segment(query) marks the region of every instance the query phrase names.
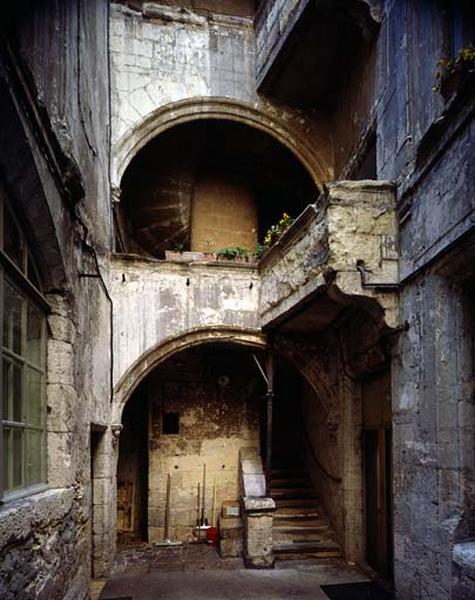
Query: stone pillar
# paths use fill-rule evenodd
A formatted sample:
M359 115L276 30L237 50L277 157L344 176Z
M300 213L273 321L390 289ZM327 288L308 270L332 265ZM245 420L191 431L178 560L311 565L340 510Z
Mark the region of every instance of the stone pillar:
M247 568L273 568L274 564L272 529L273 523L273 513L275 510L275 503L272 498L260 497L245 497L243 500L244 524L244 560Z

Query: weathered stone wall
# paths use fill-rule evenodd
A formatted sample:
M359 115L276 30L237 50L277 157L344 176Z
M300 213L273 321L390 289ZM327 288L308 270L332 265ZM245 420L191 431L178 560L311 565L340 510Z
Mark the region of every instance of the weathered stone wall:
M254 83L254 34L251 19L215 14L203 15L188 9L183 10L176 8L156 3L148 3L148 13L112 3L111 40L114 97L113 120L113 141L117 140L149 114L161 106L187 98L207 96L239 98L251 103L258 101Z
M7 600L18 598L42 598L63 597L64 592L77 570L76 558L78 545L84 544L84 523L81 528L74 516L73 497L73 490L59 489L40 493L3 509L0 522L0 545L6 554L0 565L0 595ZM87 570L83 574L83 585L87 583Z
M339 541L344 540L345 534L343 486L342 485L342 460L343 454L341 446L341 408L337 393L338 385L338 370L332 364L329 382L334 395L323 403L310 386L306 383L303 390L302 400L303 408L304 432L307 450L306 455L306 465L314 485L328 514L331 523L335 529Z
M176 263L115 255L111 262L111 293L114 304L114 380L116 385L129 368L147 352L168 340L197 329L230 328L259 331L257 311L259 291L259 280L257 270L244 264L222 263Z
M28 8L18 12L9 32L1 63L2 132L0 161L11 201L25 230L44 283L44 292L52 310L48 316L47 347L47 470L49 490L1 506L0 517L3 534L0 544L1 597L42 598L62 597L79 599L87 596L90 575L92 539L90 432L91 421L107 426L111 399L109 304L98 275L94 250L103 269L111 238L108 172L109 153L108 142L108 5L106 1L85 0L75 3L28 3ZM105 449L102 445L100 461L104 478ZM94 277L84 279L79 273L86 273ZM107 531L107 544L111 543L111 533ZM105 513L103 521L107 530L108 521ZM102 553L102 569L107 563Z
M467 436L472 436L473 419L470 398L473 392L468 382L473 376L470 345L473 341L473 325L468 317L463 287L473 276L473 244L464 240L473 238L473 184L475 180L473 112L468 107L473 104L473 84L445 105L440 94L432 92L436 62L445 52L446 32L464 19L468 28L470 17L455 10L453 20L435 3L417 5L401 2L385 3L381 28L368 65L376 64L371 73L366 66L367 78L361 78L361 87L374 86L374 96L367 102L368 119L360 131L374 127L377 137L377 173L380 178L398 179L398 211L400 224L400 278L402 282L400 322L409 322L409 330L401 335L393 363L393 396L394 458L395 580L398 597L408 599L457 597L453 582L452 549L461 528L466 540L475 534L468 507L474 467L472 450L467 451ZM349 125L359 111L355 88L350 86L343 94L334 120ZM453 29L455 51L465 43ZM444 275L437 274L437 264L443 269ZM353 147L358 148L358 138L354 136Z
M448 278L434 273L420 278L404 289L401 298L401 311L409 321L410 329L399 341L393 379L395 550L396 584L400 597L405 599L423 597L452 598L452 547L457 540L457 528L465 522L461 532L464 540L473 536L473 446L473 325L469 301L460 287Z

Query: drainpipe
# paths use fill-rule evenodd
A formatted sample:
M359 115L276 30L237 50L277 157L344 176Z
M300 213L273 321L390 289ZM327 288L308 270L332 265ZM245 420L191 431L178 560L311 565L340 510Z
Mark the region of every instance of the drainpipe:
M265 462L266 484L266 493L269 494L269 485L271 472L272 456L272 441L273 419L273 408L274 390L273 386L274 374L274 358L270 343L266 361L266 369L264 370L254 353L253 358L262 376L266 383L267 388L266 397L266 443Z
M272 442L273 420L273 407L274 391L273 387L274 371L274 358L271 349L269 349L267 357L267 363L266 367L267 373L267 384L266 403L267 407L266 430L266 479L267 495L269 495L270 478L272 466Z

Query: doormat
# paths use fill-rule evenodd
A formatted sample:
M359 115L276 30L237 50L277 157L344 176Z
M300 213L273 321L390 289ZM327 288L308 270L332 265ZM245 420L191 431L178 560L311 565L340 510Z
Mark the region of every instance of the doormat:
M321 586L322 591L332 600L392 600L393 596L378 586L373 582L360 582L356 583L342 584Z

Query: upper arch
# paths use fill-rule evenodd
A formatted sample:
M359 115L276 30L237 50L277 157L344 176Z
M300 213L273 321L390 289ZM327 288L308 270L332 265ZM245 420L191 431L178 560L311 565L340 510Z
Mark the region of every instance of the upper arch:
M122 177L130 162L147 143L168 129L180 124L201 119L214 119L233 120L265 132L289 149L304 166L317 186L321 187L322 183L331 179L329 168L316 153L315 149L295 125L276 117L273 111L267 111L262 107L228 98L218 98L197 97L168 104L153 111L131 130L122 136L113 148L111 181L114 188L119 188Z

